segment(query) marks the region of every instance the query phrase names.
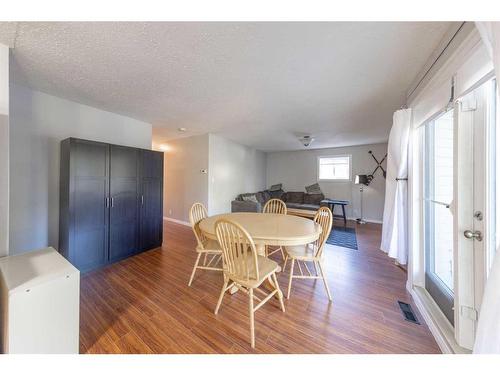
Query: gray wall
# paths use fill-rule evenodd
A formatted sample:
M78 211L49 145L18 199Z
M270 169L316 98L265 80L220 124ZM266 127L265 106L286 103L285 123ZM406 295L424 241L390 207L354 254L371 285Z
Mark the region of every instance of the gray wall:
M265 189L266 183L266 157L265 153L237 143L217 135L210 134L209 139L209 214L213 215L221 213L226 213L231 211L231 201L239 194L246 192L253 192Z
M285 191L304 191L304 187L317 181L317 157L328 155L343 155L348 154L352 155L352 182L319 182L326 197L336 199L345 199L351 202L347 214L350 218L359 217L360 197L359 187L353 183L355 174L370 174L377 165L367 151L372 150L379 161L387 151L387 143L380 144L323 149L298 151L275 152L267 153L267 185L283 183ZM378 170L371 184L364 189L363 217L368 220L376 222L382 222L385 193L385 181L380 170ZM383 167L386 168L386 162Z
M59 193L59 167L60 141L69 137L75 137L144 148L151 148L152 128L150 124L59 98L16 85L11 85L10 118L10 255L48 246L58 247Z
M208 173L202 173L202 170L208 170L209 144L209 134L182 138L168 142L168 149L164 150L164 216L185 222L189 222L189 209L194 202L200 202L208 207Z

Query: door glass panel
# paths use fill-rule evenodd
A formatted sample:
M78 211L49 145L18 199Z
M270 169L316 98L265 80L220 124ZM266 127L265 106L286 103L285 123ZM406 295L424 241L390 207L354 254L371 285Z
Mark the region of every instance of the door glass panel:
M453 321L453 240L454 222L451 208L453 199L454 161L454 110L449 110L426 125L425 134L425 174L424 181L425 239L426 288L451 322Z
M453 199L453 110L450 110L427 125L427 141L428 145L427 166L427 194L429 226L428 231L430 266L429 271L441 280L449 290L453 291L453 217L449 208Z

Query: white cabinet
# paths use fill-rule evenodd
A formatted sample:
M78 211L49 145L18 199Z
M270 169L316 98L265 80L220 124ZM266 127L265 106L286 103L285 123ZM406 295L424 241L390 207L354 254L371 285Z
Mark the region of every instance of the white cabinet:
M80 276L79 271L52 247L20 255L0 258L0 352L9 353L79 353L79 292Z

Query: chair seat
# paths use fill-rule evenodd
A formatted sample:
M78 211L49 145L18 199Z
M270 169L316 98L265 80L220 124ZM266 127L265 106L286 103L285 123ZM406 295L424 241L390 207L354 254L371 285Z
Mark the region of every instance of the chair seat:
M266 257L262 256L257 256L257 260L259 272L259 279L253 279L247 280L236 278L230 278L234 281L239 284L248 288L257 288L265 280L271 275L275 272L280 272L281 268L278 263ZM249 258L249 270L250 274L254 274L254 266L253 259Z
M202 248L200 245L197 245L196 250L197 252L201 252L205 253L210 252L216 253L220 253L223 251L222 250L217 240L207 239Z
M287 254L292 258L300 260L307 260L311 261L314 260L319 260L319 258L315 257L316 249L312 244L306 244L308 245L286 246L284 248Z

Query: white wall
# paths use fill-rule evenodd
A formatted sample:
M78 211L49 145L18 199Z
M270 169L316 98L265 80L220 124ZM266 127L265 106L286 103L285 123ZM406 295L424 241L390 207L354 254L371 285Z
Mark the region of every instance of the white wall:
M164 153L164 216L185 222L189 222L189 209L194 202L200 202L208 207L208 172L203 174L202 170L208 171L209 145L209 134L176 139L168 142L167 149L161 149Z
M66 100L16 85L11 85L10 120L10 253L15 254L47 246L58 247L59 207L59 169L60 141L69 137L74 137L125 145L144 148L151 148L152 129L151 125L140 121Z
M237 143L214 134L206 134L172 140L158 145L154 140L154 147L164 152L165 157L164 164L164 217L184 222L189 222L189 209L194 202L201 202L206 206L210 215L231 211L231 201L239 194L245 192L252 192L264 189L266 185L266 158L265 153Z
M305 186L310 185L317 182L317 156L352 154L352 182L320 182L321 189L327 198L349 200L351 204L347 211L347 216L351 218L360 217L360 197L359 186L354 184L354 175L359 174L371 174L376 166L375 162L367 151L372 150L377 159L381 160L387 151L387 143L381 144L299 151L273 152L267 154L267 186L282 182L284 191L305 191ZM379 168L370 186L364 188L363 216L366 220L377 222L382 222L385 193L385 180ZM383 162L384 170L387 164Z
M247 192L254 192L266 189L266 157L265 153L237 143L217 135L209 134L209 215L231 212L231 201L239 194Z
M8 238L9 216L9 48L0 43L0 257L8 255Z

